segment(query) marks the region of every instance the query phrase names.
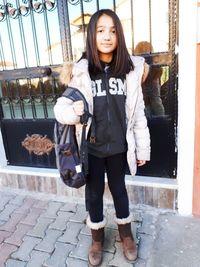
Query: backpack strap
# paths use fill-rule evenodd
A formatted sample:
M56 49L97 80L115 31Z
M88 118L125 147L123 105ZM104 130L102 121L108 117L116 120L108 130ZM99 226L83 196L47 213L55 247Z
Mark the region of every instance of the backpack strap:
M92 116L89 112L88 104L84 96L77 88L71 87L67 87L65 91L63 92L62 96L63 96L72 100L73 101L77 101L82 100L84 104L84 113L81 117L80 115L80 122L82 125L82 131L80 149L80 160L82 164L82 167L84 175L87 175L88 173L88 152L86 136L86 130L88 119Z
M79 89L72 87L67 87L65 91L63 92L62 96L63 96L70 99L75 102L76 101L82 100L84 104L84 114L80 117L80 121L82 124L87 123L88 119L92 116L89 112L89 109L88 104L85 98L85 97Z
M80 162L81 160L84 175L87 175L88 173L88 150L86 136L86 130L87 124L83 124L82 131L81 139L80 150Z

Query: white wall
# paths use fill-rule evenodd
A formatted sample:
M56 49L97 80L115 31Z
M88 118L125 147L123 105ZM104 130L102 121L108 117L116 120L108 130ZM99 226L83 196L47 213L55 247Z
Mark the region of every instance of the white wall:
M3 144L2 134L0 130L0 168L6 166L7 164L7 162L5 154L5 150Z
M177 178L178 182L178 208L180 214L187 215L192 214L193 173L194 155L194 136L195 114L195 98L196 76L196 44L197 22L197 0L179 0L180 6L179 14L180 18L179 23L179 76L178 103L178 174Z

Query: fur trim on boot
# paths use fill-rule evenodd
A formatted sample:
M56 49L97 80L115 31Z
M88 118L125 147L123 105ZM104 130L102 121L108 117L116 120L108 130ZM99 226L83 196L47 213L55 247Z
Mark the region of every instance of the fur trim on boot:
M106 221L105 216L103 220L103 221L96 223L92 222L89 216L88 215L86 222L87 225L90 229L97 230L105 227L106 223Z
M132 215L131 214L126 218L119 218L115 217L115 222L119 225L128 224L126 223L131 223L132 219Z

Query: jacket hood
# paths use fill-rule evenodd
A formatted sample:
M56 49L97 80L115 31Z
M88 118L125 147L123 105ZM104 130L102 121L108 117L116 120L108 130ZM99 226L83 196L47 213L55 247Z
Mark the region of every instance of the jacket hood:
M60 82L65 85L68 85L70 81L73 76L77 76L78 77L81 73L89 71L88 70L88 63L87 59L82 59L76 63L72 62L64 62L59 78ZM143 72L142 79L142 83L145 81L148 75L149 69L149 67L145 62L144 58L139 56L131 56L131 58L135 67L142 66L144 67Z

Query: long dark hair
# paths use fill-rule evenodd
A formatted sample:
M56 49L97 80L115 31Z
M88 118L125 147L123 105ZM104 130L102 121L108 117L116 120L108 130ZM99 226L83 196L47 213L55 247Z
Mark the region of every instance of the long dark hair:
M95 72L102 71L102 66L99 58L96 41L96 32L97 22L100 17L105 14L112 18L114 24L116 28L117 40L118 44L117 47L113 53L113 59L112 61L114 65L113 68L113 73L116 77L124 75L128 73L135 68L134 67L126 46L123 30L122 25L119 18L116 14L116 13L109 9L101 9L94 13L91 18L88 25L87 29L86 50L85 56L88 60L89 66L89 71Z

